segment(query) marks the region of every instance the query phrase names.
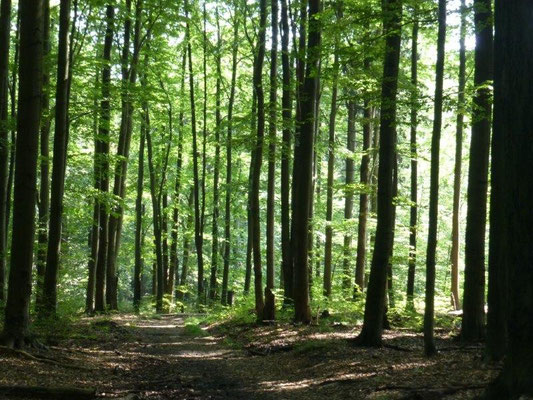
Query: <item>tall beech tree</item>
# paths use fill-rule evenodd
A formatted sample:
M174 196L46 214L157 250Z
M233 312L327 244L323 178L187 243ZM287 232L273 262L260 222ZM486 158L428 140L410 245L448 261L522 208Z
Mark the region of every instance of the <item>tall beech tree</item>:
M396 106L401 39L402 0L388 0L383 3L383 27L386 37L385 43L386 47L383 70L383 81L381 91L381 109L379 139L380 143L379 152L377 226L374 250L366 299L363 329L356 340L357 344L365 346L380 346L382 338L383 320L385 309L385 292L387 276L387 269L392 246L392 223L393 219L392 200L392 184L396 129Z
M440 142L442 126L443 92L444 66L445 50L446 28L446 0L439 0L438 19L437 56L435 79L434 114L431 147L430 197L429 202L429 212L428 235L426 262L426 282L424 324L424 353L428 356L432 356L436 354L436 350L434 338L434 308L435 286L438 211L439 195L439 170Z
M7 223L6 225L8 167L9 153L8 141L9 127L8 123L9 99L8 87L9 65L10 35L11 13L11 0L2 0L0 4L0 302L4 302L5 284ZM42 37L46 37L45 33Z
M320 0L309 0L308 31L305 72L305 77L299 93L299 112L297 116L297 126L294 153L292 214L292 242L294 279L293 294L296 322L309 323L311 319L311 310L310 310L308 265L309 211L313 195L312 186L313 151L314 137L315 103L317 96L317 77L316 72L318 68L321 37L321 31L320 20L316 17L320 10Z
M474 83L476 87L473 103L468 190L468 199L465 244L465 273L463 314L461 336L463 341L476 341L482 339L485 335L485 244L487 201L488 176L491 122L491 94L489 86L493 77L493 44L491 0L474 0L474 17L476 37Z
M268 177L267 212L267 266L265 296L265 307L263 316L265 320L274 320L275 316L274 280L275 278L275 245L274 241L275 225L275 199L276 189L275 185L276 165L277 97L277 86L278 30L278 0L271 0L271 20L272 40L270 58L270 81L269 104L269 126L268 149Z
M35 202L37 191L36 179L39 131L41 112L43 48L43 0L20 0L19 4L20 26L20 39L19 84L15 175L14 180L14 197L12 238L8 293L5 311L4 330L0 337L0 342L9 347L24 347L30 340L28 334L29 322L29 309L32 284L32 270L35 224Z
M492 211L499 214L490 220L498 223L490 229L504 228L491 235L491 262L499 263L490 270L498 272L495 278L503 278L501 269L507 269L509 274L507 323L508 327L508 345L503 370L485 394L485 399L514 399L533 395L533 383L530 372L533 367L533 254L530 245L533 233L530 228L533 221L531 209L525 205L533 194L533 181L528 173L533 167L533 159L531 155L533 140L533 115L530 108L533 97L533 60L523 54L533 54L532 22L533 4L527 1L508 2L497 0L495 4L494 71L494 110L492 171L499 187L494 186L497 192L491 199L503 200L497 208L493 206ZM497 289L496 296L500 293L497 287L489 286L489 290ZM505 298L500 296L499 300L505 302ZM495 313L501 311L496 307Z
M55 314L57 303L57 282L60 263L61 239L63 211L63 203L65 179L65 168L67 153L68 133L68 106L69 52L70 0L61 0L60 5L58 50L58 60L55 111L55 123L52 174L50 206L50 215L48 245L43 290L43 305L41 312L47 314Z
M418 211L418 147L417 143L418 113L419 106L418 101L418 56L418 37L419 33L418 10L417 4L413 8L413 23L411 35L411 71L410 80L411 84L410 105L410 153L411 158L410 167L410 200L409 239L409 253L408 268L407 289L406 293L407 297L407 307L414 310L414 292L417 252Z
M263 317L264 301L262 285L262 270L260 224L259 190L260 188L260 176L263 153L265 126L265 118L264 93L262 81L262 75L265 52L266 22L267 16L267 7L266 0L260 0L259 32L257 38L257 55L255 58L253 74L253 85L257 100L257 124L256 139L253 150L254 154L251 165L252 171L250 197L250 215L252 219L252 249L254 276L255 308L258 320L261 321Z
M451 293L452 307L456 310L460 309L459 288L459 253L460 241L459 224L461 180L462 166L462 156L465 102L466 59L465 39L466 33L466 9L465 0L461 0L461 6L460 10L461 20L459 50L459 66L457 111L456 130L456 145L454 175L453 198L452 225L451 269Z
M345 195L344 218L348 223L353 217L353 205L354 191L353 186L355 182L355 164L354 160L355 142L356 129L355 128L356 106L355 101L351 98L346 102L347 112L347 143L346 147L348 151L345 161L345 167L346 171L345 176ZM350 271L352 263L352 235L350 231L344 234L343 267L343 289L346 291L352 287L352 283L350 277Z
M100 113L98 133L98 148L100 151L96 157L98 160L98 172L97 176L100 191L99 196L99 237L92 240L99 240L96 270L95 301L94 311L99 312L103 312L105 308L106 267L107 263L108 243L108 211L107 196L109 189L109 136L111 112L110 103L111 67L110 63L114 29L115 9L112 2L106 6L106 30L104 39L102 77L101 85L102 95L100 105Z

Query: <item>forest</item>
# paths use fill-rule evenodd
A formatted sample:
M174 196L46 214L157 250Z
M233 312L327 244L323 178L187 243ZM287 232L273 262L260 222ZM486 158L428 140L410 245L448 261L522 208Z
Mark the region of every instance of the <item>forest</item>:
M0 398L55 399L495 399L533 399L533 176L533 2L525 0L0 0Z

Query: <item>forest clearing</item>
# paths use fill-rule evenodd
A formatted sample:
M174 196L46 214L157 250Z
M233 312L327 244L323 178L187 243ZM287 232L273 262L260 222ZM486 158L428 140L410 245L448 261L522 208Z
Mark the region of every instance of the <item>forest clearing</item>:
M525 400L533 397L533 0L0 0L0 398L98 399L450 399Z

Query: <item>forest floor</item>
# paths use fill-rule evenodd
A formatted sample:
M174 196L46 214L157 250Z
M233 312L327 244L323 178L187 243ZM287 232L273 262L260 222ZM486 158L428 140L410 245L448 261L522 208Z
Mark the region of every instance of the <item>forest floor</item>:
M130 315L84 318L76 322L75 330L64 334L52 328L44 349L30 349L27 353L0 349L0 399L21 398L46 398L41 392L15 397L16 387L94 388L96 398L145 399L188 399L192 400L223 399L307 399L470 399L481 393L483 388L498 372L499 366L483 363L481 346L462 347L446 333L437 330L437 346L441 350L438 356L428 359L422 355L422 334L409 330L394 330L385 332L383 349L357 348L350 342L360 329L337 323L317 326L297 326L283 323L259 326L233 323L204 324L194 315L173 314L159 317L141 317ZM48 398L82 398L73 394L48 394Z

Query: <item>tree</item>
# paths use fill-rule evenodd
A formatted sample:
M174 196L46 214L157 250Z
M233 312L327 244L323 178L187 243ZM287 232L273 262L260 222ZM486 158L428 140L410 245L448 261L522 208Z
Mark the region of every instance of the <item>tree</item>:
M311 319L311 314L309 300L308 252L309 212L313 195L312 190L313 149L314 137L315 103L317 96L317 77L316 73L319 61L319 51L321 39L321 27L317 14L320 9L320 2L316 0L309 0L309 30L307 42L307 53L305 75L303 86L300 86L299 103L300 112L297 118L297 129L294 149L292 225L292 236L294 281L293 294L296 322L309 323Z
M526 1L508 2L497 0L495 4L494 71L494 106L492 171L497 183L501 185L493 199L503 200L496 209L493 205L492 211L498 211L498 216L490 220L498 222L496 227L504 230L491 235L491 262L498 262L498 269L507 269L509 274L507 323L508 327L508 346L503 368L499 376L488 389L485 395L487 399L515 399L533 394L533 383L530 372L533 366L533 254L531 249L533 214L525 204L533 194L533 182L527 173L533 166L533 159L531 155L533 116L530 109L533 91L533 60L523 55L533 53L530 16L533 11L533 3ZM502 274L497 274L495 278L501 278ZM501 296L499 301L506 301Z
M386 37L385 46L386 50L384 60L383 79L381 91L381 110L379 140L380 140L379 155L380 160L378 174L378 202L376 240L374 250L366 299L363 328L355 343L364 346L380 346L382 337L383 321L385 306L385 291L387 275L387 269L392 246L392 223L393 219L392 200L392 194L393 162L395 150L396 122L396 105L401 39L402 0L388 0L383 3L383 26Z
M260 223L259 192L260 176L262 161L264 137L265 125L264 92L262 82L262 75L265 52L266 17L267 11L266 0L260 0L260 17L257 47L257 55L254 62L253 79L253 84L254 90L257 100L257 123L256 142L253 149L254 155L251 166L252 170L250 199L250 207L252 222L252 247L254 276L255 308L258 321L263 320L263 312L264 304L262 284L262 269L261 256Z
M9 130L8 125L8 102L9 98L8 93L9 57L11 10L11 0L2 0L0 4L0 302L3 302L5 289L6 244L7 228L6 224L7 198L7 172L9 155L8 146L8 134Z
M476 34L475 67L474 82L476 89L473 101L472 122L472 135L470 151L467 216L465 243L465 274L463 314L461 336L463 341L476 341L482 339L485 335L485 238L490 140L491 108L491 94L489 86L492 79L493 46L491 0L475 0L474 5L474 17Z
M465 0L461 0L461 7L460 11L461 17L460 37L459 64L458 107L456 127L456 146L454 176L452 227L451 269L451 293L452 307L456 310L460 309L459 288L459 222L460 200L463 138L465 97L466 53L465 47L466 25L466 9Z
M23 347L28 343L29 313L31 290L31 276L35 227L36 174L37 164L39 131L41 111L43 36L42 26L43 10L43 0L21 0L19 4L20 22L20 56L16 156L12 240L8 294L5 315L4 329L0 341L9 347Z
M271 16L272 38L270 65L270 86L269 109L268 168L267 221L267 266L265 296L264 320L275 320L275 312L274 281L275 273L274 269L275 257L274 228L275 230L275 184L276 162L276 132L277 120L276 116L277 110L277 60L278 54L277 50L278 44L278 0L271 0Z
M111 66L110 61L113 38L115 9L111 2L106 8L106 29L104 41L103 56L104 64L102 68L102 96L100 104L100 113L98 133L98 148L100 151L96 157L99 163L97 176L100 191L99 196L99 218L98 255L96 269L95 302L94 310L102 313L105 309L105 297L107 254L108 250L108 206L106 196L109 190L109 134L111 113L110 112L110 100Z
M63 205L64 187L68 137L67 133L68 115L68 105L69 53L68 49L69 41L70 9L70 0L61 0L60 6L58 50L58 61L56 95L55 114L55 124L53 158L50 206L50 215L48 245L43 290L43 303L41 312L45 314L55 314L57 303L57 282L60 260Z
M281 40L282 50L281 54L282 68L282 123L283 129L282 136L281 165L281 254L282 273L284 288L284 297L285 301L292 298L293 270L293 266L290 255L290 161L292 132L291 128L292 118L291 73L291 66L289 50L289 40L290 32L289 25L287 0L281 0Z
M434 340L434 310L436 255L437 237L438 210L439 194L439 169L440 141L442 125L443 91L444 62L445 54L446 24L446 0L439 0L438 17L437 59L436 63L434 113L431 148L430 196L429 207L428 240L427 244L426 265L426 283L425 302L424 325L424 351L427 356L433 356L436 352Z
M417 251L418 208L418 152L417 139L418 117L418 53L418 34L419 30L418 13L418 7L415 5L413 9L413 24L411 38L411 73L410 80L411 84L410 125L410 150L411 154L410 195L410 199L409 242L408 281L407 282L407 307L414 310L414 288L416 267Z

